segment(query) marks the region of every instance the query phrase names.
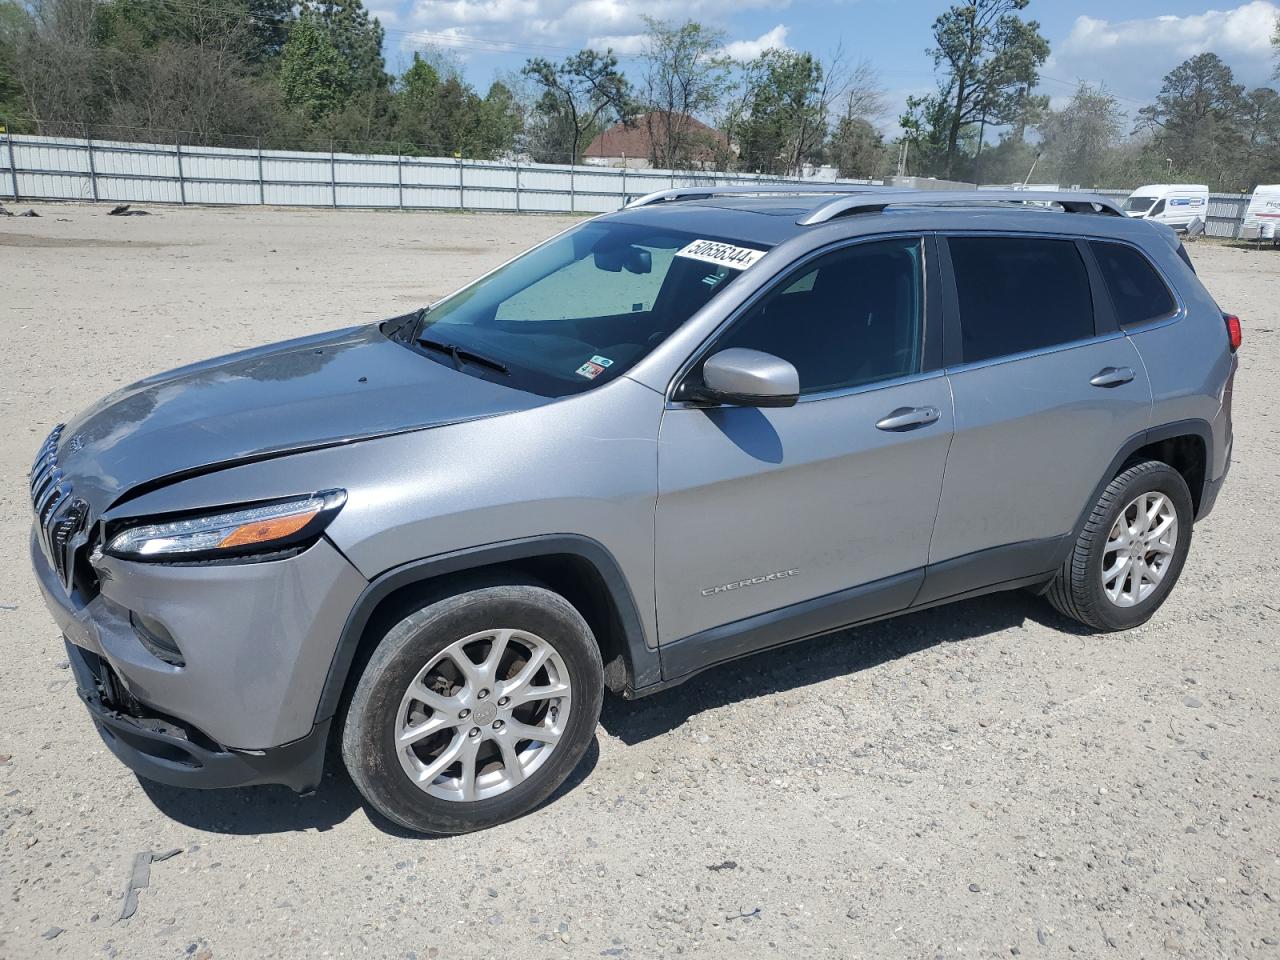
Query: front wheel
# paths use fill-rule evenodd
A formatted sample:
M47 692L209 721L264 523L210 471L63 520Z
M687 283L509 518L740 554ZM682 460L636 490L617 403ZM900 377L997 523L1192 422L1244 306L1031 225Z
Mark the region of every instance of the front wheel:
M1129 466L1110 482L1095 505L1073 549L1048 590L1048 598L1059 612L1101 632L1133 628L1149 619L1167 598L1182 570L1190 545L1194 515L1192 496L1181 473L1160 461L1146 461Z
M431 603L392 626L377 646L354 691L342 732L342 757L358 789L373 806L390 819L416 832L456 835L518 818L547 799L578 765L593 738L604 692L600 652L588 625L574 607L557 594L541 587L511 584L472 590Z

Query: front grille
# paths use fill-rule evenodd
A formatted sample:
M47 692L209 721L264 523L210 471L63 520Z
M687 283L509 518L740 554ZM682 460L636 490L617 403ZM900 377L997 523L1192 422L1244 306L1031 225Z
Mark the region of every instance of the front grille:
M89 508L85 501L74 496L71 484L58 464L58 446L64 426L58 425L41 448L32 466L30 474L30 494L42 547L65 587L70 591L74 577L75 555L84 544L88 528Z

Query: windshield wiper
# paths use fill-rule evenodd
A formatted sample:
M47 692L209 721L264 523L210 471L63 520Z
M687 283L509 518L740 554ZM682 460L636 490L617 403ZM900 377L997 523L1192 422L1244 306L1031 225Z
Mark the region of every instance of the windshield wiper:
M417 342L430 349L445 353L451 357L457 370L461 370L462 361L468 361L497 371L505 375L509 375L509 367L502 362L466 348L425 337L420 337Z

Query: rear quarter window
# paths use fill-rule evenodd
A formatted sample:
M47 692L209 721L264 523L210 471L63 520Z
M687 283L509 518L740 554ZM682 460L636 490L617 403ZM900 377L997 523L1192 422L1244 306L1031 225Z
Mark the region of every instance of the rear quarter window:
M1177 311L1175 299L1160 275L1141 252L1124 244L1096 241L1090 241L1091 248L1103 276L1121 327L1130 327L1168 318Z
M962 337L962 361L968 363L1047 348L1093 337L1095 330L1092 295L1086 266L1074 241L1028 237L953 237L948 240L957 291Z

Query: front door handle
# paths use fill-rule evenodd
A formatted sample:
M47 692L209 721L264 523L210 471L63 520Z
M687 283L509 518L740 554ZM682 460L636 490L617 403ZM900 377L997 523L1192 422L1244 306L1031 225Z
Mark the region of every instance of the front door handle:
M1104 368L1090 380L1091 385L1106 388L1118 386L1131 382L1135 376L1134 370L1129 367L1109 367Z
M935 407L901 407L896 409L875 424L876 428L884 431L899 432L910 430L936 422L941 417L941 411Z

